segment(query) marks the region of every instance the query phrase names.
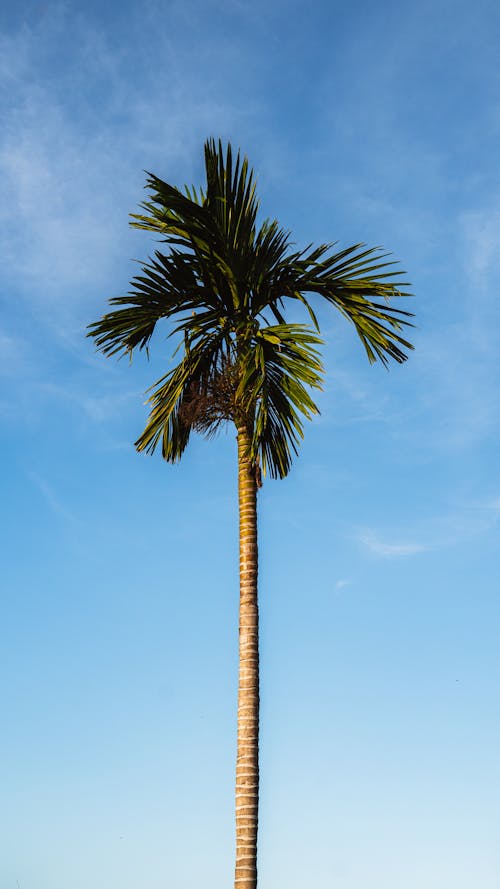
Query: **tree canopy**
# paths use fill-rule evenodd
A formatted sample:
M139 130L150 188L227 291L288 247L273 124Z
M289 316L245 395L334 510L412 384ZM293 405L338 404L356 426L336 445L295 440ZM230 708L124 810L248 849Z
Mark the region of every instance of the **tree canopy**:
M132 214L132 225L158 234L163 245L132 280L130 293L109 300L114 309L88 328L98 347L105 355L131 354L137 349L147 350L158 321L166 318L172 321L170 335L181 337L179 362L150 388L150 416L135 446L152 453L160 443L163 457L172 463L180 459L193 430L211 434L227 419L247 429L251 438L251 459L273 477L286 477L303 432L303 420L319 412L311 393L321 387L323 369L318 349L322 341L312 299L324 298L355 326L370 362L403 362L412 346L403 336L404 328L411 325L411 313L391 303L409 295L388 254L360 243L340 250L335 242L294 250L289 233L275 219L259 222L255 175L239 151L234 158L231 146L209 139L205 145L206 185L201 189L186 186L183 191L148 172L146 186L150 195L138 214ZM309 324L288 323L285 314L289 300L301 302L309 314Z

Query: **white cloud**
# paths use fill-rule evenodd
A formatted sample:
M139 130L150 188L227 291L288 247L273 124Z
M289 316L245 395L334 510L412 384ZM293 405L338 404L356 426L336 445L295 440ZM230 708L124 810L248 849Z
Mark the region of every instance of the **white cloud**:
M429 313L410 367L418 382L417 399L414 406L419 422L411 426L412 435L421 433L421 448L451 451L472 449L482 442L495 441L498 437L500 386L498 370L498 332L500 325L500 310L496 270L500 246L500 195L487 197L482 203L458 216L450 232L457 242L457 260L455 266L450 268L448 290L440 296L441 324L436 324L437 312Z
M234 107L220 99L215 66L206 66L213 73L214 83L205 80L203 90L186 62L190 52L187 37L174 45L168 29L139 30L133 50L140 59L147 59L153 50L147 40L158 42L153 54L162 60L161 77L149 66L131 58L132 44L124 50L111 43L112 35L98 32L86 16L55 6L50 15L26 24L17 34L0 38L0 55L8 88L2 111L2 131L0 135L0 185L3 196L0 217L3 246L3 275L36 304L51 313L74 314L103 279L109 280L119 267L124 278L135 272L123 265L144 237L128 230L128 216L143 198L144 167L160 172L166 157L174 180L181 164L185 171L186 156L200 158L203 138L252 113L247 106ZM71 55L61 51L71 38ZM145 41L142 56L138 42ZM205 50L215 55L217 46Z
M411 556L426 551L428 547L419 542L413 541L394 541L382 540L374 531L368 530L357 534L358 542L371 552L379 556L388 557L404 557Z
M121 185L127 177L123 158L110 156L97 135L81 134L50 90L32 82L31 76L12 85L12 107L5 113L0 146L0 181L4 198L0 224L3 230L4 258L3 273L20 288L29 290L31 301L50 304L51 310L63 301L74 306L82 286L96 280L117 256L117 231L122 217L124 231L126 226Z
M422 520L415 525L403 536L386 532L382 533L373 528L362 528L355 531L353 537L364 549L378 556L391 558L406 557L455 546L467 546L479 538L484 537L494 530L500 519L500 496L494 495L473 501L457 503L454 509L447 514L432 516Z

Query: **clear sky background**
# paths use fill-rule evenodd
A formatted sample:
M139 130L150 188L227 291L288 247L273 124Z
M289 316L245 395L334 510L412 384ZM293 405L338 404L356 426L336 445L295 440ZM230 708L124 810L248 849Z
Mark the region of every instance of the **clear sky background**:
M260 889L327 887L342 889L500 889L500 773L498 552L500 527L499 291L500 231L500 14L497 2L321 2L216 0L58 3L5 3L1 13L1 258L0 374L2 560L0 889L216 889L232 886L238 588L235 431L208 442L195 437L178 467L135 453L132 443L145 424L144 390L170 365L170 344L158 336L151 362L105 360L84 337L86 325L105 312L107 298L120 294L155 244L146 233L128 230L128 216L143 198L144 168L178 185L202 182L202 142L212 134L242 147L258 174L263 215L276 216L302 247L317 241L381 244L393 252L412 283L416 350L404 367L370 368L353 329L331 309L321 311L327 378L319 419L307 427L302 451L287 481L266 483L260 495L262 677Z

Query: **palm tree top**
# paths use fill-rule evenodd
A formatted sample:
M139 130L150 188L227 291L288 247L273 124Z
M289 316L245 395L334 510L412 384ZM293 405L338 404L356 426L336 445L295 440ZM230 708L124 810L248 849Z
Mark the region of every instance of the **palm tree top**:
M150 396L151 412L148 424L135 446L151 452L161 442L163 456L172 463L180 458L193 429L210 433L224 420L232 420L252 433L252 461L260 460L273 477L286 475L302 434L302 419L318 412L309 392L321 386L322 367L317 348L322 342L311 296L322 297L337 308L355 327L370 362L404 362L412 345L402 336L405 327L410 326L411 313L391 303L409 295L391 258L379 248L368 248L362 243L339 250L336 244L309 245L304 251L294 251L289 233L273 219L258 224L259 205L254 174L240 154L210 138L205 144L206 185L201 189L186 187L183 191L148 172L146 186L150 195L138 214L132 214L132 226L157 233L167 249L157 250L133 281L129 294L109 300L114 309L88 328L98 347L105 355L128 354L147 348L158 322L165 317L172 322L171 334L181 335L182 357L177 366L156 383ZM308 325L287 323L285 313L288 299L303 302L312 322Z

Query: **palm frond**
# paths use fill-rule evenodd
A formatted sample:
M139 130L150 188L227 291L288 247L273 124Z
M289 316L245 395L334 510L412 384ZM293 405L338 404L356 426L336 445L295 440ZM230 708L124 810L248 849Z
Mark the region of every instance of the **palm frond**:
M404 328L413 326L410 320L412 313L390 304L391 300L398 300L409 295L406 282L397 279L402 273L390 270L398 263L385 261L388 255L379 248L364 249L365 245L359 244L326 256L331 245L323 245L308 255L300 254L294 260L292 273L287 269L281 284L287 287L287 296L304 301L304 294L317 294L333 304L355 327L371 364L377 360L387 367L390 358L401 364L414 346L400 334Z
M297 446L303 435L303 419L308 419L319 412L308 390L321 388L323 368L316 346L323 342L312 329L304 325L292 324L268 325L257 331L242 359L237 399L253 417L252 459L256 460L259 454L264 473L269 472L272 477L285 477L289 471L293 453L297 453Z
M224 336L219 333L201 340L195 348L186 350L182 359L175 368L155 383L150 389L152 393L148 399L151 410L145 429L135 444L138 451L154 452L160 443L162 455L168 462L176 462L180 459L189 439L192 429L196 427L196 418L190 415L185 409L197 393L204 394L217 376L224 354Z

